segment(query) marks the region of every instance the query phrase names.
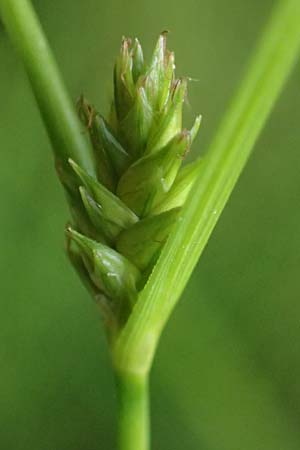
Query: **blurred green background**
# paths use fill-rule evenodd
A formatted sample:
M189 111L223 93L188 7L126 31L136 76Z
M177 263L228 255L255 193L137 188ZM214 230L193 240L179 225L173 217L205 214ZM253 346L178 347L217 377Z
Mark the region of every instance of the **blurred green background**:
M255 151L163 336L152 372L152 421L154 450L295 450L300 448L300 279L299 274L300 170L300 110L299 67L297 67L258 142ZM1 148L0 183L1 188L0 255L0 449L7 450L108 450L115 448L115 402L113 380L104 335L96 308L69 265L63 251L63 230L68 214L62 192L54 173L50 146L21 64L0 26L0 144ZM186 0L182 2L167 0L113 0L106 2L99 0L35 0L34 4L40 16L74 100L83 91L101 111L106 113L111 95L111 72L122 34L138 36L149 55L159 32L170 29L169 46L176 51L178 74L186 74L197 80L190 83L189 104L186 108L187 122L199 111L204 115L203 125L194 153L205 151L245 69L246 63L273 4L273 0Z

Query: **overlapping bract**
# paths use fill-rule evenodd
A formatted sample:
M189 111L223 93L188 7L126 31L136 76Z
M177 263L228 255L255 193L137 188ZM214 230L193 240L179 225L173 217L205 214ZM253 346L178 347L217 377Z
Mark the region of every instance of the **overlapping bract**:
M161 33L149 65L145 65L142 49L137 39L123 39L114 70L114 95L109 119L105 120L85 98L80 98L78 106L80 117L88 132L94 151L97 179L90 175L74 161L69 160L69 173L64 174L64 183L67 189L73 219L72 226L67 228L68 251L70 258L86 285L100 303L110 332L117 331L127 319L135 303L138 291L142 289L179 214L197 172L192 164L181 169L182 162L189 149L200 127L200 117L197 117L191 130L182 129L182 110L187 88L187 78L175 79L174 54L166 49L166 33Z

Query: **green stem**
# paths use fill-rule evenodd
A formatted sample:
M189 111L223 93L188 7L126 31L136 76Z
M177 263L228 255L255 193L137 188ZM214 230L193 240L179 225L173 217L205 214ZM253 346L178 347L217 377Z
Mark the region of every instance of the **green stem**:
M125 372L116 372L116 380L118 404L118 450L149 450L150 441L149 422L148 378L148 375L141 375L129 374Z
M80 124L50 48L41 26L29 0L0 0L0 14L11 39L20 53L28 75L48 133L54 149L55 156L64 162L70 157L92 174L94 174L94 169L90 146L81 131Z

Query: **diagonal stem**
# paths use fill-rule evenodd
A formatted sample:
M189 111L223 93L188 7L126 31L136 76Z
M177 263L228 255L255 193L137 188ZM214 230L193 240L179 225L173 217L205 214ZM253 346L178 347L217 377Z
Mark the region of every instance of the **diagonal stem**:
M163 250L159 260L134 309L114 348L115 365L137 373L147 372L150 368L160 335L193 270L250 155L256 141L299 55L300 43L300 0L279 0L251 61L247 73L209 150L200 175L182 211L180 219L176 224Z
M0 0L0 14L9 35L21 56L27 72L49 136L56 157L64 162L70 157L92 174L94 174L94 169L90 146L81 132L80 124L56 63L46 38L35 13L29 0Z

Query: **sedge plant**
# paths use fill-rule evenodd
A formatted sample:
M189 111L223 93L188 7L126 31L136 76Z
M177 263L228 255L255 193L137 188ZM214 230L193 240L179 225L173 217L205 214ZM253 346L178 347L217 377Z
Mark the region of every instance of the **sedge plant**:
M165 31L160 35L150 61L145 62L141 45L137 39L123 38L113 73L113 98L109 116L105 118L86 98L80 96L76 110L70 99L47 41L29 0L0 0L1 17L23 60L53 147L57 172L64 189L70 209L70 221L65 231L69 259L100 308L111 353L119 402L118 450L150 450L148 382L150 369L161 333L195 266L252 150L256 140L299 54L300 42L300 2L296 0L282 0L276 5L256 50L249 64L247 73L209 149L203 158L184 165L184 160L199 130L201 117L196 117L189 130L182 127L182 110L189 78L176 78L174 54L167 49Z

